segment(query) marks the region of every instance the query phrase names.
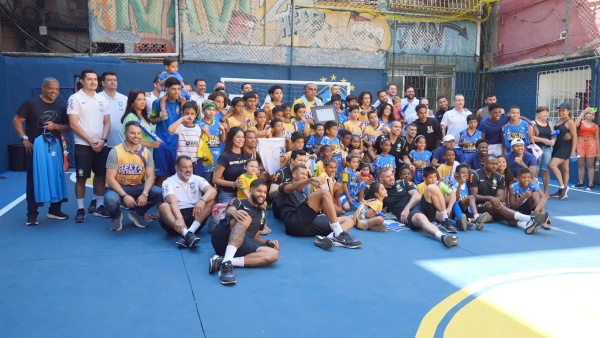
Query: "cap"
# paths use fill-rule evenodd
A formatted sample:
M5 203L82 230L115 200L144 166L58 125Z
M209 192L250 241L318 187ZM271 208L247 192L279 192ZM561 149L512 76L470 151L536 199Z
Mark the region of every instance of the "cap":
M445 137L444 135L443 142L447 142L455 140L455 137L451 134L447 134Z
M571 110L572 108L570 104L566 102L561 103L558 107L558 109L564 109Z
M523 144L524 146L524 141L522 139L518 138L511 141L511 147L518 144Z

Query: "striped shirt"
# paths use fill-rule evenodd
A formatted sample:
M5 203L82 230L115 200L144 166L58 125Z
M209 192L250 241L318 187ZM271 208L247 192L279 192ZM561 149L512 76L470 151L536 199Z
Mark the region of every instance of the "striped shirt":
M202 134L202 131L199 125L190 126L186 126L182 123L178 128L176 132L178 137L178 141L177 156L185 155L189 156L192 160L194 162L198 160L197 152L198 152L199 141Z

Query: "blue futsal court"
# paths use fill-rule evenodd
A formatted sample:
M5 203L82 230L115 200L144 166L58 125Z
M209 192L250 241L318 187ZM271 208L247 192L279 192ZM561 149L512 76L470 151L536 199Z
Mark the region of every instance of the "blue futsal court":
M39 226L26 227L26 202L20 199L25 190L25 173L8 172L0 182L0 333L2 337L299 337L595 337L600 330L600 217L600 193L571 190L566 201L551 200L547 207L553 218L552 231L539 230L535 235L525 235L522 230L499 224L487 224L482 231L459 232L459 246L449 249L424 235L410 231L375 233L352 230L351 234L363 242L363 248L356 250L337 248L326 252L314 246L312 238L292 238L284 234L283 227L270 216L268 223L274 232L266 237L279 240L281 245L280 260L271 267L256 269L236 268L237 286L227 287L220 284L217 275L208 275L208 259L214 254L206 228L199 235L201 241L195 249L180 250L155 221L146 229L135 228L125 216L123 230L115 233L108 230L110 221L87 214L87 222L80 224L73 223L76 207L73 183L69 180L70 200L62 209L71 216L67 222L45 219L47 208L40 208ZM86 207L92 194L88 188Z

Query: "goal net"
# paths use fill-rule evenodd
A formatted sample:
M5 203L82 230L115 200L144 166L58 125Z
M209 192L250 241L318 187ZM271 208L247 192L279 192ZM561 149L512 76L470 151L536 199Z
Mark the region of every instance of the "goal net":
M271 102L268 93L269 88L274 85L278 85L282 87L284 96L282 102L292 104L296 99L301 97L304 93L304 86L309 83L314 83L317 87L317 96L321 98L324 104L330 100L332 85L339 85L341 89L340 95L344 101L346 96L351 94L351 82L334 82L312 81L282 80L258 79L228 78L221 78L221 82L225 83L225 91L230 99L242 96L242 84L248 83L252 85L252 90L259 93L260 102L259 106L262 107L267 102Z

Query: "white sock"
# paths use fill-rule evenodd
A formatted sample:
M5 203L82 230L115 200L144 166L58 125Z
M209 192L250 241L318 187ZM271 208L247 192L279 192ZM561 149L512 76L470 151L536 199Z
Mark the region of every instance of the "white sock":
M441 242L441 239L444 234L445 233L440 232L442 231L437 231L435 234L436 239L440 240Z
M562 185L558 187L560 188L561 189L562 189L566 186Z
M232 265L238 267L244 267L244 258L243 256L241 257L235 257L231 259Z
M181 235L185 237L189 231L187 228L184 228L181 233Z
M98 197L98 195L94 194L93 195L93 200L96 200Z
M234 258L235 252L236 254L237 249L236 247L232 245L228 245L226 249L225 256L224 254L223 262L230 261Z
M81 199L77 199L78 210L79 209L83 209L84 207L84 200L83 198Z
M517 224L520 229L525 229L528 222L524 221L519 221Z
M194 221L190 227L189 230L190 231L193 233L195 233L200 226L200 223L196 221Z
M526 222L530 220L531 217L529 215L525 215L521 213L517 212L515 212L514 217L514 219L518 221L522 221Z
M332 231L327 237L331 239L335 238L334 237L334 233Z
M446 220L444 219L449 218L446 210L445 210L441 212L439 212L442 218L442 220Z
M330 224L332 231L333 229L334 235L337 237L341 232L342 234L343 230L340 225L339 222L335 222Z
M96 205L97 207L105 205L104 204L104 196L97 196L96 201Z
M479 214L474 214L474 219L478 219L480 216Z

